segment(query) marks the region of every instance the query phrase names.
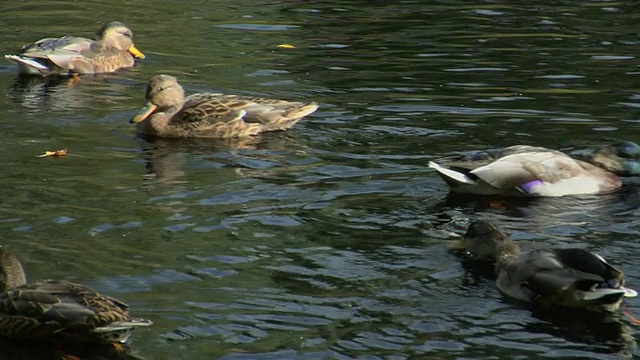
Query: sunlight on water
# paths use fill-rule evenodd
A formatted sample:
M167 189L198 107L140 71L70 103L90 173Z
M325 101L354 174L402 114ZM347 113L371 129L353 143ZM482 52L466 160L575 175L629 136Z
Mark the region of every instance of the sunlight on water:
M3 2L1 19L7 30L3 40L5 54L17 51L23 44L45 37L68 35L91 37L104 21L121 20L133 30L135 45L148 56L134 68L107 75L84 76L74 85L66 79L17 78L11 63L0 65L3 87L1 99L3 208L0 217L5 242L23 260L30 279L57 278L79 281L128 302L134 315L153 320L154 326L135 331L127 351L146 359L367 359L552 357L605 359L638 357L636 328L621 313L597 318L576 312L544 311L506 299L495 289L493 272L448 252L446 243L461 236L470 219L487 219L502 227L524 247L579 247L595 251L626 272L628 286L640 288L637 237L640 233L638 181L630 181L619 194L551 199L513 199L496 206L484 198L449 195L445 184L427 167L429 159L516 144L545 146L580 155L608 141L636 140L638 99L635 85L637 44L635 7L622 3L568 0L549 4L447 1L425 5L412 2L158 2ZM188 94L207 91L320 102L320 109L288 131L244 139L219 140L147 141L137 137L128 119L143 105L147 80L160 72L177 76ZM45 150L69 149L64 158L35 158ZM637 299L628 299L625 306L634 315L640 312ZM7 350L4 358L21 358ZM1 348L22 350L15 343Z

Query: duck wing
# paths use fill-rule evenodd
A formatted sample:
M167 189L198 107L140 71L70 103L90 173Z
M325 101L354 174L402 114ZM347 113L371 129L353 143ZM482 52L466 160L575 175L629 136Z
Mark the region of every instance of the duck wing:
M500 272L497 284L502 291L518 299L549 305L560 305L610 311L617 308L621 300L625 296L629 297L637 295L636 291L622 287L624 281L622 273L618 270L610 266L599 256L581 249L545 250L540 249L528 252L515 259Z
M222 102L233 108L245 110L247 113L244 120L249 123L257 123L265 126L265 130L284 130L290 128L302 118L314 112L318 109L318 105L314 102L306 103L258 97L244 97L232 95L224 95L221 99Z
M27 286L23 286L6 292L0 295L0 332L1 336L31 338L55 334L77 324L94 315L93 311L75 302L62 298L57 294Z
M237 107L233 107L220 101L220 94L202 93L189 96L185 101L181 109L170 118L168 125L172 132L181 135L177 137L229 137L255 135L264 130L262 124L249 124L243 120L247 112Z
M503 189L516 188L526 194L548 196L560 196L574 194L583 194L606 193L617 189L623 184L617 176L586 162L574 159L562 153L554 151L533 153L525 152L505 156L488 165L472 170L471 174L494 187Z
M219 136L224 137L252 135L265 131L282 130L289 128L303 117L315 111L319 106L315 103L303 103L272 99L208 93L190 95L179 111L173 115L169 123L180 131L196 133L215 133Z
M62 52L66 51L75 53L79 53L84 49L89 47L94 41L86 38L70 36L66 36L59 38L46 38L30 44L24 45L19 54L36 57L44 57L48 53L60 51Z
M136 326L145 326L151 323L130 318L127 305L119 300L100 294L85 286L65 281L46 280L33 283L12 289L0 294L0 335L9 337L32 338L59 334L84 339L91 339L96 340L100 336L93 334L102 332L115 326L118 330L122 330L122 324L127 324L129 328Z
M21 51L21 55L32 58L48 59L60 68L67 69L70 61L75 57L84 56L91 52L90 50L94 41L86 38L69 36L59 38L49 38L40 40L32 44L26 45Z
M171 117L170 125L192 127L204 127L218 123L227 123L236 120L241 119L246 115L246 111L242 110L238 104L226 104L220 100L222 94L204 93L190 95L185 101L181 109Z
M521 152L502 157L495 161L485 166L474 169L470 173L476 176L492 186L505 189L517 187L521 185L535 180L539 180L543 182L553 183L561 179L570 178L582 171L582 167L573 159L563 154L561 155L556 152Z

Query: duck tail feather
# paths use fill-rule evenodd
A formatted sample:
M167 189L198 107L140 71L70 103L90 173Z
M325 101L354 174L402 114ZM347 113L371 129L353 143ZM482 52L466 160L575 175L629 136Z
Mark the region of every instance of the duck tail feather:
M467 184L471 185L476 184L476 182L463 173L450 169L444 167L432 161L430 161L427 165L437 171L443 178L452 180L458 183Z
M5 55L5 58L16 63L21 64L37 69L41 71L48 71L49 69L48 67L37 61L37 60L22 56L18 55Z

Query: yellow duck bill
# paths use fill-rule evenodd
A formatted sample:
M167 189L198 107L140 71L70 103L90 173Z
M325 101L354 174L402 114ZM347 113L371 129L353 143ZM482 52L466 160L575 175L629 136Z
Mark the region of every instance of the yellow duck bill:
M134 57L140 59L144 59L145 57L145 55L133 45L131 45L128 50Z

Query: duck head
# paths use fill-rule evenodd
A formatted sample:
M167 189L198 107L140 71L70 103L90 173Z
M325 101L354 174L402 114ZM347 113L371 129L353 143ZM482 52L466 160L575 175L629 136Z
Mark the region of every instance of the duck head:
M23 268L19 260L10 252L4 248L0 246L0 290L4 291L13 288L26 284L26 276Z
M640 176L640 145L628 141L605 146L594 153L591 159L592 163L619 176Z
M134 46L132 38L133 38L133 34L131 30L122 23L117 21L114 21L103 25L96 34L96 38L122 51L128 51L134 58L144 59L145 55Z
M471 222L463 239L463 245L466 250L476 257L489 260L499 260L504 257L517 256L520 252L518 245L513 242L511 238L496 226L488 222L479 220Z
M133 117L130 122L131 124L142 122L154 114L159 113L175 113L184 102L184 90L175 77L168 75L156 75L150 80L146 89L145 104Z

